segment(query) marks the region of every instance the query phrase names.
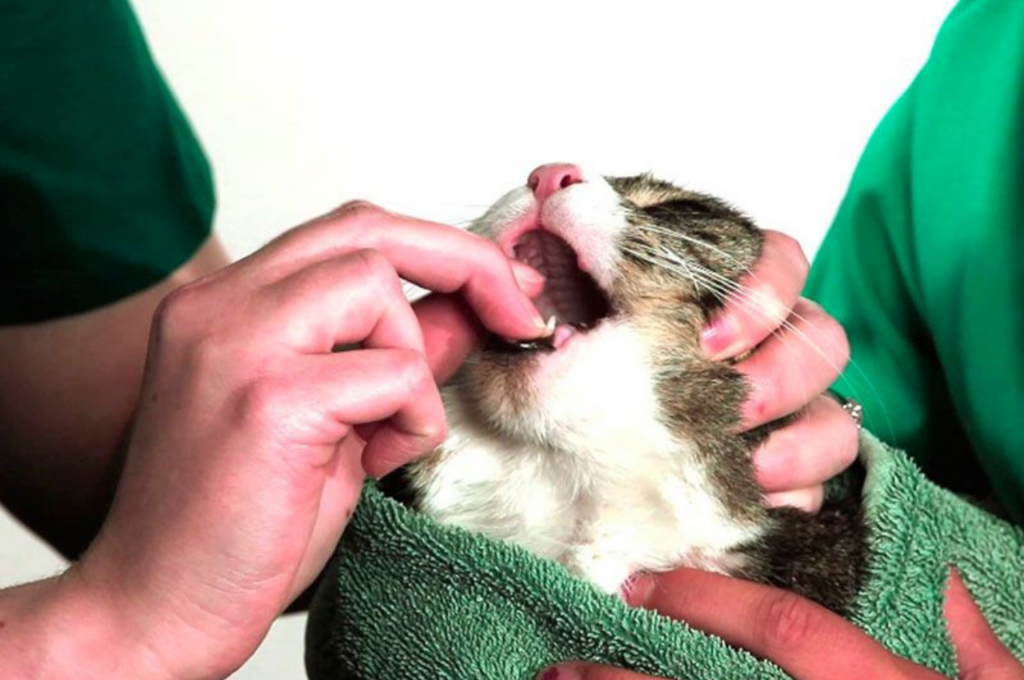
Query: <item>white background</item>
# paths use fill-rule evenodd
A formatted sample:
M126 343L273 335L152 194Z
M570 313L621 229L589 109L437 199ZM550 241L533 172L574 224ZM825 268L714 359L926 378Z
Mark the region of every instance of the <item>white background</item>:
M201 136L214 166L219 196L218 229L233 255L244 255L285 228L352 198L367 198L396 210L441 221L465 222L544 161L576 161L607 175L647 171L728 198L765 226L791 232L812 252L821 240L870 131L920 67L952 0L821 2L719 0L715 2L346 2L234 0L134 0L154 52ZM48 575L61 569L61 560L0 515L0 585ZM236 678L302 678L302 619L294 617L277 624L261 650Z

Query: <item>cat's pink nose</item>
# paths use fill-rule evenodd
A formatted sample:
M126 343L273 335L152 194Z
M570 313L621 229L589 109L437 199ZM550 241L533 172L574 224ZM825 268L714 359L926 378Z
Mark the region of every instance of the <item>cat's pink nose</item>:
M560 190L585 181L582 171L578 166L571 164L548 164L536 168L529 176L527 184L534 194L538 203L542 203L550 196Z

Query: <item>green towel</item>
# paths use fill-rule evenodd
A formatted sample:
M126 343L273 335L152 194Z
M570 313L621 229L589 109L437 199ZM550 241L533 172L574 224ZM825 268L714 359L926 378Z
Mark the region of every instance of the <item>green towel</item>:
M306 669L314 680L360 678L398 680L532 680L541 669L565 660L591 660L676 680L720 680L724 678L787 678L782 670L718 639L653 613L631 608L571 576L558 565L537 558L520 549L439 524L386 498L369 485L312 605L307 632ZM861 443L861 460L868 471L863 491L871 535L870 576L853 611L852 620L896 653L952 677L956 672L955 658L941 614L949 564L956 566L1002 642L1024 660L1024 531L992 516L927 480L907 457L865 434Z

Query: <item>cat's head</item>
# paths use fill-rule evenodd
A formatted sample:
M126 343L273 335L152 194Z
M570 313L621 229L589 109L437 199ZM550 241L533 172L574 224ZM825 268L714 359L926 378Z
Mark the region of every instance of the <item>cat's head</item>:
M645 419L664 420L666 410L680 409L702 398L700 385L668 385L678 371L698 362L700 332L710 314L729 295L760 254L763 236L750 220L720 200L645 175L621 178L591 176L572 164L545 165L531 173L527 184L509 192L472 226L474 231L496 241L508 255L531 265L547 278L544 293L534 301L545 318L554 317L557 325L549 342L512 343L496 338L466 364L455 382L455 393L476 418L505 435L561 448L583 445L598 432L641 427Z

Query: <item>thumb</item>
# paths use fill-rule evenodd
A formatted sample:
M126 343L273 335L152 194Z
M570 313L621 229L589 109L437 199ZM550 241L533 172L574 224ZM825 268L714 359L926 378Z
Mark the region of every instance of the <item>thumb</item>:
M996 636L955 568L951 568L944 609L949 631L956 653L960 680L1024 680L1024 667L1006 648Z

